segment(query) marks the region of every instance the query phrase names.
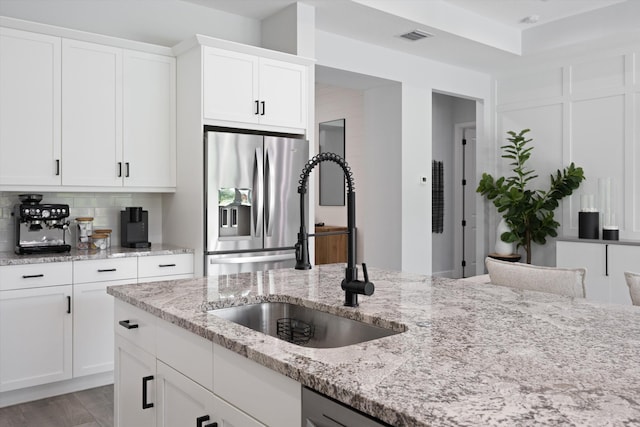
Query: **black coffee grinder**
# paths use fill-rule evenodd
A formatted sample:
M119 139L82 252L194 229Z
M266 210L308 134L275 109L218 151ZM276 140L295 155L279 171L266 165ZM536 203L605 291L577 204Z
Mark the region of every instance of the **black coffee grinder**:
M141 207L126 207L124 211L121 211L121 246L131 248L148 248L152 245L148 240L148 212Z

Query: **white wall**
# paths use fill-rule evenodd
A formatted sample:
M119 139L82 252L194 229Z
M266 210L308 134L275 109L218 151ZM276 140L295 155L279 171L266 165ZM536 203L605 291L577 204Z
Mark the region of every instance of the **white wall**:
M365 91L365 128L366 150L364 157L365 180L356 183L358 198L358 213L363 220L361 221L364 238L364 249L363 260L369 265L394 270L402 270L402 243L400 239L402 232L402 171L395 166L402 163L402 138L402 104L401 87L398 83L369 89Z
M431 151L432 140L431 95L433 90L478 99L492 105L490 76L418 57L393 51L322 31L316 31L316 57L318 65L384 78L401 83L400 105L396 109L400 115L400 133L395 135L395 140L386 141L387 146L399 147L401 155L396 158L390 158L381 173L401 177L395 191L400 194L400 205L395 211L395 217L400 219L400 234L385 232L386 224L380 224L377 231L384 235L388 245L401 248L401 269L409 272L432 273L431 250L432 245L431 226L431 185L430 178L432 156ZM491 129L491 113L479 115L478 144L485 144L489 139ZM426 185L420 182L420 176L430 177ZM479 227L483 227L483 216L478 217ZM376 249L382 254L386 249L381 246ZM477 170L483 170L484 166L479 166Z
M162 195L157 193L145 194L135 193L51 193L42 192L43 198L42 203L57 203L70 205L70 229L72 233L67 241L71 246L75 248L75 225L74 218L79 217L94 217L93 228L107 228L112 230L112 246L118 246L120 242L120 211L126 207L135 206L141 206L149 212L149 241L153 243L162 243ZM14 251L14 219L11 214L14 205L19 203L18 193L8 192L0 192L0 251Z
M640 45L604 53L596 53L555 63L542 64L534 69L516 70L503 73L497 77L497 146L502 144L507 131L530 128L534 149L529 164L540 176L534 181L537 188L549 188L549 175L573 162L584 168L586 179L579 189L556 210L556 220L562 224L558 231L560 235L577 236L577 221L581 194L598 194L598 178L613 177L614 208L622 239L640 239L640 83ZM555 265L555 242L551 238L545 247L534 246L532 263L542 265ZM500 162L499 174L511 173L505 162Z
M359 90L349 89L320 83L316 83L315 87L316 107L315 126L314 131L316 136L315 141L316 152L319 152L319 123L340 119L345 119L345 159L353 171L356 184L361 184L364 178L363 163L363 154L366 150L364 135L364 107L363 92ZM319 206L319 179L316 179L315 210L315 222L323 222L327 225L347 226L346 197L344 206ZM360 224L361 215L357 211L356 225Z

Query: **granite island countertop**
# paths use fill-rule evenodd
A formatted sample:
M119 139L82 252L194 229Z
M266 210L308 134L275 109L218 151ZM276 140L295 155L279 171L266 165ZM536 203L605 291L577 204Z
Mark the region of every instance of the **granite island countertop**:
M20 255L13 252L0 252L0 266L58 262L76 261L83 260L93 260L139 256L169 255L187 253L193 253L194 249L188 249L166 244L159 244L153 243L150 248L132 248L114 247L104 250L79 250L73 247L70 252L62 253L32 254L28 254Z
M335 264L315 267L307 272L288 269L186 280L109 287L107 293L249 358L322 393L395 426L528 425L628 426L640 424L640 307L607 305L580 299L484 284L466 284L460 281L370 268L369 275L376 287L374 296L360 298L360 306L354 309L342 306L344 294L340 287L344 266ZM291 301L361 320L395 328L407 328L406 332L365 343L332 349L305 348L256 332L208 313L205 310L261 301Z

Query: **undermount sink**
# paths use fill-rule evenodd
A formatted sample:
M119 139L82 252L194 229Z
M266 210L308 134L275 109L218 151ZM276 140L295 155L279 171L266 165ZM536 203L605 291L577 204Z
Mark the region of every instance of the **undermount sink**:
M397 334L402 332L365 323L296 304L280 302L265 302L261 303L209 310L209 313L265 334L307 347L318 348L336 348L368 341Z

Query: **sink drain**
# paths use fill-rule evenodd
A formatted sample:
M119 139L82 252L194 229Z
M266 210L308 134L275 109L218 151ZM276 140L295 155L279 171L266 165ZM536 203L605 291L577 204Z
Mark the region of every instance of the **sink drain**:
M312 325L294 318L281 318L277 320L277 335L280 339L299 345L303 345L309 342L309 341L313 336L314 329Z

